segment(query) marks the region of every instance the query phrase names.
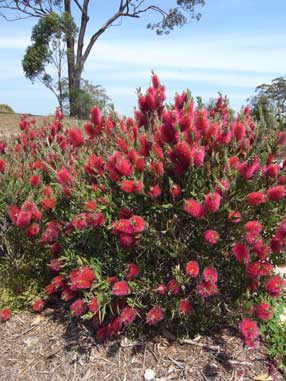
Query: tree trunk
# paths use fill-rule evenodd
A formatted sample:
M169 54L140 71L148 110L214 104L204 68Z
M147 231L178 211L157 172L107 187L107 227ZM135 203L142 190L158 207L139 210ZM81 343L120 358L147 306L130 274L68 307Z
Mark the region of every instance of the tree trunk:
M67 48L67 56L68 76L69 96L70 112L70 116L76 116L78 112L76 105L76 94L80 87L80 83L76 82L76 76L75 53L75 43L73 33L73 28L70 24L65 31ZM64 0L65 11L69 16L72 21L71 6L71 0Z

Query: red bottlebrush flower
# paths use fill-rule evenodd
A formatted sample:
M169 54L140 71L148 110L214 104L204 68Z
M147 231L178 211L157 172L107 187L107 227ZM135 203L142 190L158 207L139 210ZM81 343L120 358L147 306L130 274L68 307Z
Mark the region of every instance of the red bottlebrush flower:
M268 189L267 192L268 199L272 201L278 201L284 197L285 197L285 186L281 185L279 185Z
M10 309L6 309L8 308L0 310L0 322L4 322L10 319L11 317L11 313Z
M261 276L260 272L261 266L259 262L251 262L246 265L246 270L245 270L247 275L252 279L255 279Z
M48 266L51 270L55 272L60 272L58 271L62 270L63 266L63 261L58 258L53 258L55 259L52 259L48 265Z
M253 243L252 248L253 252L261 259L265 259L266 258L270 255L270 251L271 251L269 246L265 245L262 239L260 239Z
M224 178L222 179L221 179L215 187L215 190L223 197L225 194L230 188L230 184L228 179Z
M53 284L48 284L45 288L47 294L50 295L54 294L57 290L55 285Z
M145 162L144 158L138 158L135 163L135 166L137 170L141 173L143 173L145 168Z
M40 229L40 225L35 223L31 225L26 229L26 234L29 239L32 239L36 237L39 233Z
M102 176L104 172L103 168L104 162L103 158L96 155L97 154L93 154L89 156L88 160L85 165L85 170L88 174L92 176L96 176L97 175Z
M108 326L108 330L109 336L114 337L116 337L117 336L119 332L122 328L123 323L120 317L118 316L112 320Z
M245 231L254 235L259 235L263 228L262 224L258 221L257 220L254 220L247 222L244 226Z
M114 223L113 224L113 230L115 234L120 234L122 233L132 235L134 232L130 219L120 219L120 220Z
M79 147L83 145L84 143L84 138L82 132L82 130L77 128L73 128L68 131L68 137L71 144L75 147Z
M129 219L129 220L133 228L133 232L134 234L138 233L142 233L144 231L145 227L144 221L142 217L134 215Z
M99 308L99 304L97 298L92 298L89 303L88 307L91 312L94 313L94 314L98 312Z
M19 212L16 223L17 226L21 228L25 228L29 225L30 225L32 217L32 212L30 211L26 211L22 209Z
M268 200L267 199L266 195L264 191L260 191L256 192L253 192L248 194L247 197L247 202L252 206L259 205L264 203Z
M51 281L51 283L54 287L56 291L61 288L63 288L65 284L65 276L63 275L58 275L54 277Z
M266 173L269 177L274 178L276 178L279 172L279 164L272 164L268 165L268 166L266 170Z
M260 167L260 159L257 157L255 157L251 163L246 162L238 164L238 169L240 173L240 174L244 179L249 180L254 177L255 174L259 171Z
M151 164L151 171L155 173L156 175L161 176L164 174L164 167L162 162L160 161L156 161Z
M3 173L4 172L6 163L4 159L0 159L0 173Z
M232 169L234 169L238 168L239 162L239 158L237 156L233 156L229 158L229 164Z
M205 153L205 147L201 146L200 149L196 149L193 153L193 159L195 167L197 167L197 168L202 166L204 161Z
M265 284L265 289L270 296L275 297L280 297L284 286L284 279L277 275L270 278Z
M267 261L261 261L260 266L260 275L263 276L270 276L273 272L273 265Z
M121 312L120 317L121 320L124 325L127 326L131 325L136 318L138 314L138 312L136 308L129 307L125 307Z
M276 236L280 239L283 240L286 236L286 220L282 220L277 228Z
M56 199L52 198L45 198L47 199L42 199L41 202L41 206L46 210L53 210L55 207L56 203Z
M205 197L205 201L204 205L206 210L209 212L214 213L218 210L220 206L221 198L220 194L217 192L213 192L215 193L208 193Z
M89 289L96 278L96 277L93 271L87 266L80 269L79 270L78 268L76 273L71 273L70 276L71 283L72 287L71 288L72 290L83 289Z
M99 107L93 107L91 110L91 116L90 118L92 123L96 126L100 124L101 120L101 113Z
M10 207L9 205L8 212L9 216L12 222L15 224L17 223L17 221L20 210L17 205L11 205Z
M198 276L199 272L199 266L197 262L195 261L191 261L187 263L185 268L185 272L188 277L195 278Z
M99 326L97 331L96 334L96 339L100 342L104 342L110 335L110 327L106 324Z
M204 232L204 240L208 243L212 245L215 245L218 241L220 237L218 232L214 230L208 230Z
M161 193L161 190L158 184L155 185L150 187L148 194L151 198L156 198L160 197Z
M255 342L259 334L259 329L256 323L256 322L253 321L247 318L246 318L242 320L239 325L240 332L246 345L253 347L255 346Z
M34 207L32 211L32 219L37 221L41 221L42 219L42 214L40 210L36 207Z
M278 177L278 183L281 185L285 185L286 183L286 176L282 175Z
M121 219L128 219L134 215L133 211L130 209L126 207L122 207L118 213L118 217Z
M170 188L170 194L174 200L175 199L176 199L180 197L182 192L181 187L179 185L175 184L171 187Z
M33 311L38 312L42 312L44 308L44 303L42 299L40 299L38 300L34 303L32 307Z
M95 210L97 207L97 202L94 200L88 200L90 201L86 201L85 204L85 208L89 210Z
M180 300L178 308L179 314L187 316L189 316L191 312L191 304L189 300L185 299L181 300Z
M247 264L249 261L250 263L250 254L247 248L244 244L240 243L236 243L232 249L232 251L236 259L239 263L242 263Z
M116 281L117 283L117 277L116 276L112 276L107 278L107 282L111 285L115 283Z
M152 84L154 89L160 89L161 86L159 78L157 74L153 74L152 77Z
M121 187L120 185L121 190L127 193L138 193L142 192L143 188L143 184L142 181L138 180L139 181L129 180L124 180L123 182L122 180Z
M128 282L124 281L119 281L115 283L114 284L112 288L112 294L118 296L125 296L129 294L130 292L129 286Z
M241 215L240 212L236 211L230 211L228 214L228 218L231 223L237 224L239 223L241 219Z
M170 159L175 166L174 172L178 175L185 173L188 169L191 164L192 158L192 152L191 148L187 142L179 142L170 154Z
M175 278L172 279L168 282L167 287L168 290L171 295L177 295L180 291L180 286Z
M36 187L40 185L41 181L41 176L39 175L33 175L35 176L31 176L29 181L31 185Z
M82 299L78 299L72 303L70 307L71 312L74 317L79 317L84 314L86 310L86 306L83 300Z
M160 306L156 305L147 313L146 318L146 323L149 325L154 325L158 323L164 319L164 311Z
M43 188L42 193L42 195L49 198L52 197L53 193L53 192L52 188L48 185L47 185Z
M203 281L197 285L197 291L199 295L203 298L206 298L218 294L218 289L216 283Z
M283 245L281 241L278 237L275 236L270 239L270 244L272 252L277 254L281 252Z
M63 291L61 293L61 299L66 302L70 301L70 300L77 294L68 287L64 287Z
M46 229L42 235L40 241L43 244L51 244L55 243L58 239L60 234L61 229L59 223L55 221L50 221L47 225Z
M56 175L58 183L64 186L70 185L71 186L72 186L74 182L74 178L72 176L69 172L67 168L63 167L58 171Z
M246 127L242 122L236 121L233 126L233 131L235 139L241 142L245 136L246 132Z
M119 236L119 241L122 248L130 249L131 248L134 246L136 241L135 240L134 235L130 234L126 234L122 233Z
M187 199L189 200L185 200L184 209L185 211L193 217L199 219L203 218L204 214L204 209L202 205L197 201L193 199Z
M130 263L132 264L129 264L127 269L126 278L128 281L138 276L139 274L139 267L134 263Z
M217 270L211 267L206 267L203 271L203 277L206 282L212 283L216 283L218 279L218 274Z
M159 294L161 295L165 295L167 292L167 286L163 284L159 284L157 288L153 290L155 291L154 292Z
M255 310L255 314L260 320L265 321L270 320L273 316L273 310L271 306L267 303L260 303L260 304L256 306Z
M93 126L94 125L89 122L86 122L84 125L84 129L86 133L91 139L97 136L99 131L98 130L98 129Z
M133 169L131 164L129 160L121 158L118 158L115 163L115 168L119 173L122 176L128 177L133 173Z

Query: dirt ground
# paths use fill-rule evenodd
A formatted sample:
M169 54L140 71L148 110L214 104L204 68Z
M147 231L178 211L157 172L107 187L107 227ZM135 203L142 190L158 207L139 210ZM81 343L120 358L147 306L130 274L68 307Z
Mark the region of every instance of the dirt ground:
M58 314L51 310L46 310L43 315L24 313L15 316L9 321L0 325L0 381L35 381L78 380L85 381L89 380L130 381L148 380L161 381L204 381L208 380L217 381L246 381L250 380L263 381L277 381L286 379L274 366L268 358L266 348L262 345L259 350L251 350L244 348L241 340L232 333L225 331L220 335L213 335L213 337L200 337L184 342L172 341L169 334L144 342L130 342L124 336L115 341L104 344L99 344L94 341L93 334L82 324L68 317L62 321L62 315Z

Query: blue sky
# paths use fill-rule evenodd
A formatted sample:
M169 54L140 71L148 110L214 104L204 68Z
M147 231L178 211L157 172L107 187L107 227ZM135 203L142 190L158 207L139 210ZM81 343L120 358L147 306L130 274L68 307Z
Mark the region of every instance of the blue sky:
M272 78L285 74L286 64L286 0L207 0L207 5L201 10L202 18L199 22L192 22L180 29L175 30L168 36L159 37L145 27L148 21L156 18L150 14L139 20L123 19L121 25L115 26L105 33L94 47L85 68L84 77L104 86L118 109L122 113L130 115L136 102L136 90L140 85L143 89L150 83L150 70L155 70L159 75L163 83L167 86L168 100L178 91L189 88L195 96L201 96L206 100L216 96L219 91L228 95L234 108L239 109L253 92L256 86L264 82L269 83ZM28 20L11 23L0 18L0 103L8 103L19 113L47 114L52 113L57 105L56 100L52 94L40 84L33 84L23 76L21 61L26 47L29 43L31 30L34 20ZM92 25L98 25L111 13L118 1L93 0L94 14ZM171 5L175 1L169 0L153 0L152 3L166 3ZM93 33L90 27L88 34Z

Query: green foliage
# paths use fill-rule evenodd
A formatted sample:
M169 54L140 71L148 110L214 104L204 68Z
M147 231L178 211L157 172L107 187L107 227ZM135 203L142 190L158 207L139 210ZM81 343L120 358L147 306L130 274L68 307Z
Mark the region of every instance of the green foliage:
M269 321L262 324L260 328L269 347L269 352L270 356L278 360L280 365L286 370L286 307L286 303L285 298L279 298L271 302L274 312L274 317Z
M80 85L80 89L73 91L72 96L74 103L79 111L77 117L81 119L88 119L90 116L90 111L92 107L97 106L103 112L109 112L112 107L111 100L107 94L105 89L100 85L94 85L89 81L82 78ZM69 103L70 96L69 95L68 83L67 80L64 80L63 85L63 95L64 111L67 115L70 112Z

